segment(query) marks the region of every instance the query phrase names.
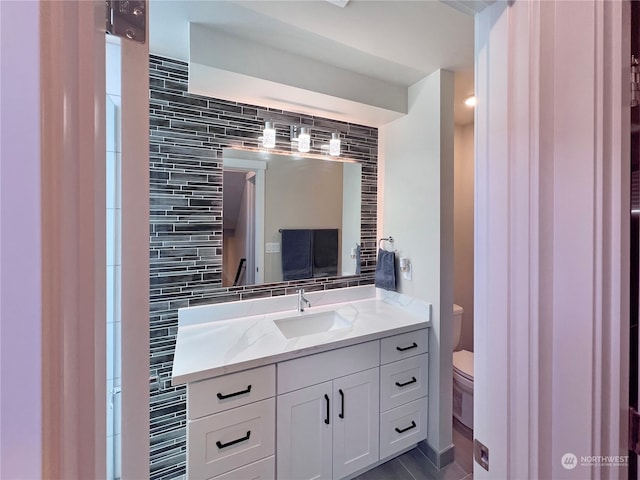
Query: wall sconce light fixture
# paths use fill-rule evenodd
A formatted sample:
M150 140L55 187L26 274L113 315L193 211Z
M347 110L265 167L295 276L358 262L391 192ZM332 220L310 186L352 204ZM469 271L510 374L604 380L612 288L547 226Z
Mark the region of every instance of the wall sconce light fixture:
M264 148L274 148L276 143L276 132L272 122L265 122L265 126L263 131L263 135L262 144Z
M339 136L339 134L334 132L334 133L330 134L332 135L329 145L329 154L332 156L338 156L340 155L341 143Z

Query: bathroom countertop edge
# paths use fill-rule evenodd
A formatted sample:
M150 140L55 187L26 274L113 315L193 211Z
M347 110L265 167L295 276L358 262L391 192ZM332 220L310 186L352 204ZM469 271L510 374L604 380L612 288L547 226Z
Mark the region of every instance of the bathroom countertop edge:
M378 297L315 307L304 313L289 311L273 312L238 318L218 320L192 325L183 325L178 328L172 375L172 385L176 386L327 351L430 327L431 305L421 301L397 302L393 299ZM309 315L328 310L337 311L346 316L350 316L352 324L349 328L286 339L273 320ZM212 317L215 318L215 306L211 306Z

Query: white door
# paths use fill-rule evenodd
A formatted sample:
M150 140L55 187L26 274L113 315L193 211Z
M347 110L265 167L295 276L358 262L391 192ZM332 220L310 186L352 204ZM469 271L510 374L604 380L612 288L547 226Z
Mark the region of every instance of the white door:
M332 477L332 429L334 420L331 415L332 397L332 381L320 384L278 396L277 405L277 478L284 480L291 479L299 480L316 479L327 479Z
M631 152L636 156L631 158L632 176L631 185L631 249L637 248L634 256L632 253L630 268L632 277L631 288L632 286L631 301L635 308L631 308L630 325L631 342L635 342L635 352L631 349L630 358L631 362L630 369L630 380L629 385L630 389L635 388L635 392L630 392L630 398L633 399L635 393L635 400L629 405L637 410L640 406L638 401L640 397L640 360L635 354L636 360L634 365L634 354L640 351L640 336L638 332L638 314L640 310L638 284L640 280L639 271L640 267L639 263L640 253L637 249L640 219L640 193L638 187L637 166L640 162L640 105L635 105L631 110ZM640 35L635 35L640 29L640 3L634 2L631 8L631 52L636 59L640 59ZM630 451L630 455L635 456L635 469L630 457L629 478L640 479L640 455Z
M379 368L375 368L333 380L333 479L342 478L375 462L379 459Z
M495 2L476 16L475 114L476 160L474 275L474 479L517 478L551 478L558 479L617 478L627 473L623 469L586 462L581 458L626 456L625 429L620 420L628 395L628 317L629 296L628 207L629 203L628 94L629 55L621 54L629 40L628 17L629 2L515 2Z

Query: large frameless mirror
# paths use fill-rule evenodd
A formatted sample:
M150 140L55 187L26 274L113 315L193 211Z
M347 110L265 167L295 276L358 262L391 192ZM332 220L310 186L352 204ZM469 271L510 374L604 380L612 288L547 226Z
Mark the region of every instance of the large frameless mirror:
M223 150L223 286L246 285L312 278L358 274L361 219L361 163L352 160L315 155L290 154L247 149L228 148Z

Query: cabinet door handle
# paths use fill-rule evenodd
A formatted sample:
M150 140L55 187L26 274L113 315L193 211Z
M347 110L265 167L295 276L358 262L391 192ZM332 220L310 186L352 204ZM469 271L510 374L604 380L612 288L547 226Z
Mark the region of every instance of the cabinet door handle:
M397 433L403 433L416 427L416 423L413 421L412 421L410 426L407 427L402 429L396 427L395 430Z
M344 393L342 389L339 389L339 393L341 397L341 413L339 414L339 418L344 419Z
M216 446L220 449L226 448L236 444L244 441L249 440L251 432L252 431L247 431L247 433L245 437L240 438L236 439L224 444L219 441L216 442Z
M329 424L330 422L330 418L329 420L330 414L330 405L329 398L327 394L325 394L324 397L326 401L326 417L324 421L325 424Z
M248 385L248 386L245 390L239 391L229 394L227 394L217 393L217 396L220 400L229 398L248 393L250 393L252 386L253 385Z
M409 346L405 347L403 347L397 346L396 349L401 352L415 348L419 347L418 346L417 343L413 342L413 344Z
M395 385L399 387L404 387L406 386L417 382L417 379L414 377L412 377L412 379L408 381L403 383L397 382L395 382Z

